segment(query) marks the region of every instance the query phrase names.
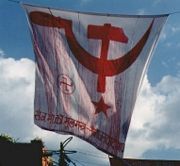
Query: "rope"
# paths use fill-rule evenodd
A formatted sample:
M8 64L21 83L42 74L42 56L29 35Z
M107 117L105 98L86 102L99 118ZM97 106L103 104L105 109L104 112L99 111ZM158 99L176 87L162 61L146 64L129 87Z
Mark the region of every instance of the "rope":
M169 15L180 14L180 10L176 11L163 14L164 15ZM18 4L21 4L23 2L16 0L7 0L10 2ZM78 12L78 14L82 12L78 11L74 11L77 12ZM111 14L107 14L107 16L111 16ZM50 12L51 14L51 12L50 8L48 8ZM89 13L89 14L93 14L91 13ZM96 14L95 12L94 14ZM67 9L67 11L68 11L68 10ZM151 16L151 15L150 14L150 16ZM88 13L87 13L87 14L88 14Z
M177 11L169 13L169 15L180 14L180 11Z

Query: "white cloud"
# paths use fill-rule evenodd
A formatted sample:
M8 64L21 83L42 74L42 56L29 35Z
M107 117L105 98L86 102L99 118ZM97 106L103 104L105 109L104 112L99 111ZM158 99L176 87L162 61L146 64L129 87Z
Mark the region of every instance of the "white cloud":
M141 157L144 152L155 147L163 145L168 148L180 147L179 139L180 135L179 129L180 127L179 121L180 113L179 109L180 107L180 77L166 76L153 88L145 76L144 84L136 105L136 108L134 112L127 141L125 157ZM39 137L43 139L46 145L52 149L57 149L59 146L59 142L65 140L68 136L59 135L55 133L43 130L33 124L33 111L34 77L34 62L26 58L15 60L11 58L1 58L0 61L0 117L1 117L0 124L0 133L6 133L21 141L29 141L35 137ZM87 148L91 153L95 153L104 157L100 159L106 163L103 165L108 165L108 160L104 158L106 155L97 150L83 141L80 142L78 138L74 138L73 143L68 145L69 149L76 149L81 148L80 151L86 152ZM96 159L92 159L96 162Z
M166 40L166 39L178 34L179 32L180 34L180 25L178 24L167 24L161 33L160 39L163 41Z
M146 13L145 10L146 9L139 9L137 12L138 15L144 15Z
M180 42L178 42L177 45L178 48L180 48Z
M154 0L153 5L155 5L155 6L163 1L161 0Z
M0 50L0 58L3 58L5 55L4 51L1 49Z
M12 58L0 58L0 133L8 134L14 138L21 142L28 142L36 137L42 138L48 148L55 150L59 149L59 143L63 141L69 137L69 135L62 135L54 133L49 131L43 130L36 126L33 122L33 111L34 89L34 81L35 71L34 73L35 66L33 61L29 59L25 58L19 59L21 60L16 60ZM100 161L97 157L93 159L95 163L104 162L104 166L108 166L108 160L106 155L84 141L78 141L81 139L74 138L72 142L66 147L72 150L77 150L84 153L88 149L90 152L101 156ZM81 156L80 152L75 156L77 158ZM89 166L91 165L85 164Z
M92 1L90 0L81 0L80 3L82 5L84 5Z
M180 67L180 60L177 64L178 67Z
M40 132L40 129L33 124L33 107L34 85L34 62L26 58L23 58L19 60L16 60L12 58L0 58L0 94L1 98L0 103L0 115L1 119L0 124L0 133L6 133L12 135L15 139L19 138L21 142L22 141L29 141L37 136L45 137L47 134L47 132Z
M162 61L161 64L166 68L168 68L168 63L166 61Z
M136 157L141 158L144 152L150 149L156 149L161 146L168 148L180 148L179 137L180 139L180 134L179 130L180 126L179 122L180 112L179 110L180 106L180 77L164 76L162 80L154 87L151 86L146 77L143 86L142 90L137 102L136 107L134 111L127 141L126 148L125 157Z
M180 26L178 25L174 26L172 26L171 29L172 33L175 33L173 34L178 33L180 32Z
M173 43L172 42L168 42L167 41L166 46L169 47L173 46Z
M32 109L33 102L32 98L32 94L34 86L32 80L34 80L34 63L30 60L26 59L22 59L18 61L15 61L15 60L11 58L6 58L8 59L1 58L0 61L0 94L1 98L0 103L0 115L1 119L0 124L0 132L3 133L8 133L16 138L17 138L21 137L26 139L31 133L31 131L33 127L33 125L30 119L30 112Z
M167 30L163 29L160 35L160 41L165 41L167 37L167 33L168 35Z

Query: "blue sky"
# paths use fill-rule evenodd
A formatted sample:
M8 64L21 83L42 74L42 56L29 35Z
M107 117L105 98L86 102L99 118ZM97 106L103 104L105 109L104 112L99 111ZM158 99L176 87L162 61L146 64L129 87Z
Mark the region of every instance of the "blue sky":
M172 14L168 19L161 34L159 42L156 49L143 85L141 93L137 101L128 137L125 157L170 159L180 159L180 145L179 141L180 135L180 126L179 122L180 112L180 50L180 14ZM4 117L0 122L0 132L7 133L23 141L28 140L37 135L42 137L50 148L57 148L58 144L57 139L59 135L41 130L34 126L31 117L28 115L33 112L34 73L34 56L29 32L25 14L19 4L13 3L6 0L0 0L0 86L0 117ZM128 14L158 14L171 13L176 11L180 11L180 0L128 0L124 1L116 0L43 0L25 0L22 2L51 7L83 11ZM70 148L78 148L85 153L97 153L96 149L83 143L86 150L79 146L79 139L75 139ZM104 154L98 152L107 166L108 161ZM19 113L25 118L16 117ZM60 139L68 138L63 136ZM29 119L30 124L26 123ZM83 158L83 155L78 154ZM23 112L25 110L29 111Z
M132 1L128 0L123 2L116 0L109 1L107 0L97 0L99 1L91 0L78 0L74 1L66 0L29 0L25 0L22 2L33 4L46 6L51 7L83 11L98 12L112 13L135 14L156 14L169 13L180 10L179 4L178 0L169 1L167 0L144 0L146 1L140 0ZM34 57L27 24L25 15L23 10L18 4L10 2L7 0L1 0L0 3L1 10L0 13L0 17L2 26L0 28L0 34L1 38L0 43L1 49L9 56L11 56L17 59L23 57L25 52L25 57L33 59ZM175 74L177 70L177 66L173 63L177 62L178 52L180 45L179 39L177 34L180 30L178 27L180 23L178 23L178 18L180 14L176 14L170 16L164 29L164 34L157 48L148 73L149 74L149 78L153 84L160 80L163 75L168 74ZM153 72L154 70L159 72Z

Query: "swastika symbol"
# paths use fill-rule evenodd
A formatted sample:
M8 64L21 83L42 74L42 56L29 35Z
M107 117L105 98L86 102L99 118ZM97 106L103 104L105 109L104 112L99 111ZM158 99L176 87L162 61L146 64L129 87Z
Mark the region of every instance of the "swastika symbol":
M73 93L75 89L75 85L72 79L66 75L62 74L60 76L59 74L58 83L59 81L59 86L61 90L64 94L72 94Z

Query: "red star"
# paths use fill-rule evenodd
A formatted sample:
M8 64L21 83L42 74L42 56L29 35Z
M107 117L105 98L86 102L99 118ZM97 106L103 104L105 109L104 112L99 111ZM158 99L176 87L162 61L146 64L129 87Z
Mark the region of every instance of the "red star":
M107 112L106 112L108 108L109 110L110 106L106 104L105 103L103 97L100 97L102 98L98 101L100 102L96 102L92 101L96 108L95 114L97 114L101 112L103 112L106 116L107 118Z

